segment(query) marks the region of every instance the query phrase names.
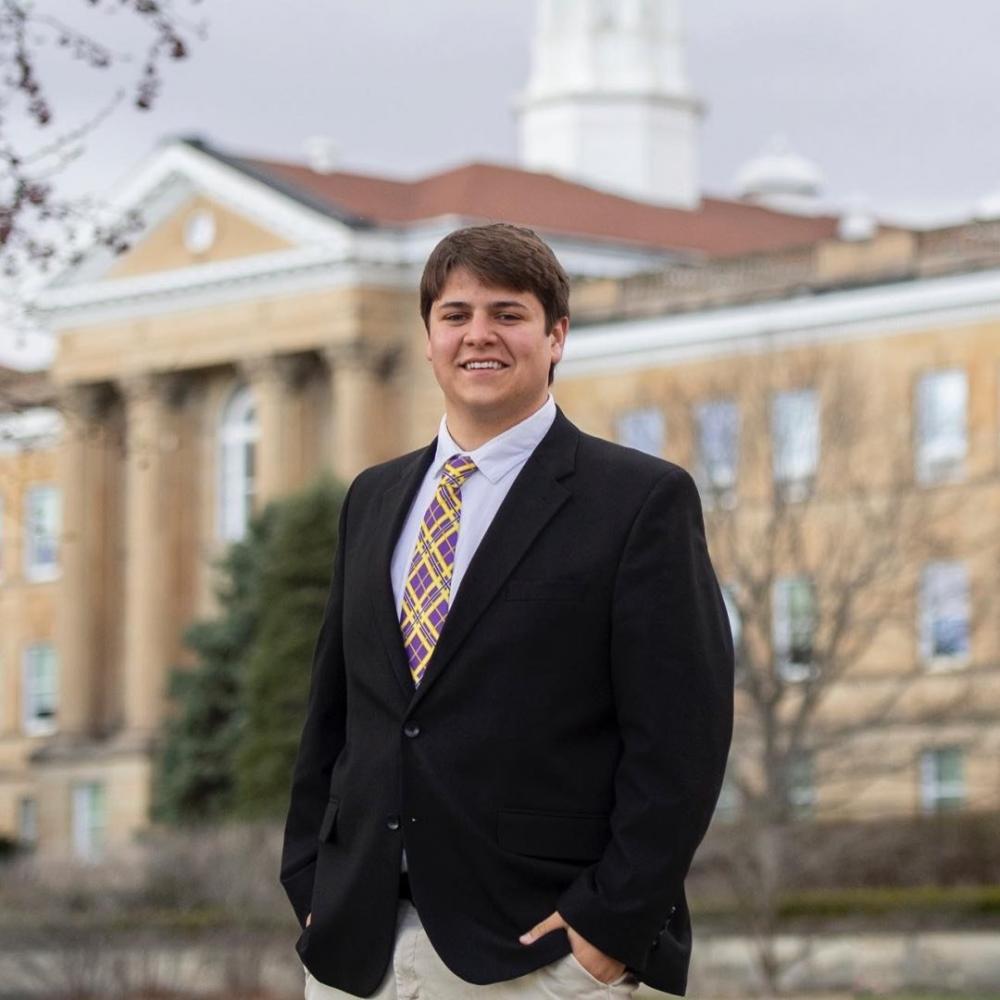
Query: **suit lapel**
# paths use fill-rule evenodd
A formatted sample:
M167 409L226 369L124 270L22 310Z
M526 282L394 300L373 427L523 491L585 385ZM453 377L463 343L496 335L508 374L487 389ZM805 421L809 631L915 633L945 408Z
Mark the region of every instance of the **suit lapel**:
M397 480L383 493L380 504L374 560L372 566L373 578L368 589L371 595L375 629L381 641L391 668L402 688L407 702L412 697L415 688L406 658L391 579L391 563L395 545L415 496L436 452L437 442L436 438L405 467Z
M470 562L448 614L421 684L415 690L410 706L411 710L422 700L447 668L452 657L539 533L572 494L559 480L574 470L578 431L557 406L557 414L552 426L527 461L511 487Z

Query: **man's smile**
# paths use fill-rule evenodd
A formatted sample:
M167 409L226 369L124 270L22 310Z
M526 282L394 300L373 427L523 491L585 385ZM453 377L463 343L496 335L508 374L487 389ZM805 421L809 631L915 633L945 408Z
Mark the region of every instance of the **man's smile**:
M483 360L481 361L469 361L458 365L461 369L467 372L479 373L484 372L495 372L502 371L510 366L497 360Z

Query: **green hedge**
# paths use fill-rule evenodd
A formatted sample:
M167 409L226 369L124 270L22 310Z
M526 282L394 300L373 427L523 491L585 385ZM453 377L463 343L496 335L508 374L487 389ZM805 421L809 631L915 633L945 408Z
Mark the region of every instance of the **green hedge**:
M976 916L1000 914L1000 886L963 886L951 887L925 886L901 888L866 888L833 890L816 890L791 894L783 900L779 912L782 917L819 916L827 917L856 915L873 916L905 912L929 912Z
M1000 916L1000 885L987 886L939 886L836 889L802 891L786 894L779 906L779 916L783 919L861 917L876 917L888 915L931 915L974 918ZM737 915L734 906L708 904L701 906L696 904L692 907L696 915L711 917L725 917Z

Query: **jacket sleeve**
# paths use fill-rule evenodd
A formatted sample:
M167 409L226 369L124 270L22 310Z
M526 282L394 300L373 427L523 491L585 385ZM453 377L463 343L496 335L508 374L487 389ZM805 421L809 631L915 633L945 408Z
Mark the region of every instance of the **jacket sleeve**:
M346 689L342 626L347 514L353 483L342 503L331 584L313 656L307 711L293 772L290 802L285 827L280 869L280 880L302 926L309 912L318 847L318 832L328 799L331 775L334 764L345 743L345 716Z
M685 471L673 465L654 485L635 518L620 559L613 595L610 667L621 739L621 755L615 777L615 802L610 819L611 837L599 862L581 872L558 900L557 909L568 924L598 949L639 971L647 964L650 947L673 908L682 902L684 878L710 821L721 786L732 733L734 654L727 613L707 550L701 506L694 482Z

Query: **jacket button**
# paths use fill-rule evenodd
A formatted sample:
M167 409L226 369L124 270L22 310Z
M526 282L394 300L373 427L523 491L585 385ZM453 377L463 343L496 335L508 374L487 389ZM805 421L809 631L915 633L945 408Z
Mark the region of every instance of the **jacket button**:
M406 723L403 730L405 735L410 738L414 738L420 734L421 730L419 723L412 721Z
M400 818L396 815L390 815L386 821L386 825L389 830L398 830L400 827Z

